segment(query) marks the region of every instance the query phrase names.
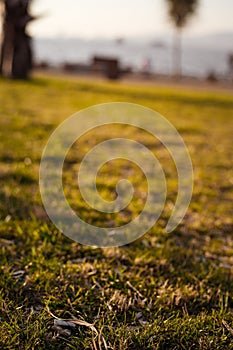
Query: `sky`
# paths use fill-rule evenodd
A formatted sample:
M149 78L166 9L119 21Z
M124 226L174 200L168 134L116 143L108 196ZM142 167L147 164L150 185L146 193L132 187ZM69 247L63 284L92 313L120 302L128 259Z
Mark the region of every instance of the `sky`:
M105 38L155 36L169 33L173 30L167 14L166 0L60 0L33 0L31 13L44 16L30 25L30 33L37 37L66 37ZM233 0L199 0L200 4L197 14L190 22L185 35L203 35L228 32L233 32Z

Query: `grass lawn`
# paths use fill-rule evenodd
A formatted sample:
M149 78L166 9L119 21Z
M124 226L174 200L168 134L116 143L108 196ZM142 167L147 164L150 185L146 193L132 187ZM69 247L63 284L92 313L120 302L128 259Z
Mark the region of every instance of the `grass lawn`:
M233 188L232 162L233 103L232 95L222 92L205 92L167 88L131 86L119 84L39 77L30 82L0 81L0 257L1 261L0 290L0 349L95 349L133 350L142 349L233 349L233 230L232 210ZM115 101L133 102L156 110L167 118L178 130L187 144L194 166L194 193L188 212L182 223L174 232L167 234L164 229L177 194L177 178L175 168L167 151L148 134L130 127L120 130L120 137L130 137L142 143L155 152L162 164L167 176L168 196L164 212L154 228L141 239L132 244L119 248L105 249L86 247L72 241L59 232L48 219L42 207L38 184L38 174L41 155L49 135L61 121L77 111L95 104ZM75 186L76 162L99 141L106 139L106 130L102 127L97 136L85 135L67 156L64 168L64 187L71 204L83 219L97 225L106 225L110 222L117 226L127 222L140 212L146 185L142 173L132 165L112 163L103 168L97 184L103 197L114 198L116 182L124 175L134 182L137 195L132 204L118 215L101 214L88 207L82 200ZM78 319L76 327L61 324L57 319ZM116 137L119 130L109 128L107 137Z

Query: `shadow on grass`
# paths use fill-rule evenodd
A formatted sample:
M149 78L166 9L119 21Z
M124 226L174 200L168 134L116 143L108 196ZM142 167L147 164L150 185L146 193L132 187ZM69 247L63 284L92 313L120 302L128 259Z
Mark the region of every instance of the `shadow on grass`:
M126 96L133 99L138 98L142 99L140 100L154 101L158 100L162 102L168 101L171 102L176 102L178 103L195 105L204 107L207 106L218 107L233 108L233 101L229 99L221 98L221 96L217 97L216 96L212 97L198 95L198 97L186 95L185 97L183 93L172 94L168 92L164 93L159 91L154 92L146 91L147 92L137 91L139 92L127 90L127 93L124 94L124 91L121 86L119 89L115 88L109 89L102 86L87 85L81 84L76 87L77 91L79 90L83 92L89 92L97 94L111 95L113 94L117 96L121 96L128 95Z

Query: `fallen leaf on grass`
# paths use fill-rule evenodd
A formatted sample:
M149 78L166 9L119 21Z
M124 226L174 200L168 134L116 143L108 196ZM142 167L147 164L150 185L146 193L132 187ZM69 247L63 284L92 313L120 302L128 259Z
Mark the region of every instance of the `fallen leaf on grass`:
M72 322L70 322L58 319L55 319L54 322L54 326L70 327L74 328L77 326Z
M102 349L101 343L103 343L106 350L107 350L107 344L101 332L98 332L94 325L83 320L74 318L75 319L61 319L57 317L50 311L48 307L47 308L47 309L49 313L54 319L54 327L56 327L55 329L59 332L60 329L63 329L60 327L70 327L74 328L77 326L75 325L83 326L89 328L92 332L92 340L94 348L96 350L98 349L97 346L96 342L94 338L93 333L94 333L97 335L98 339L99 350L103 350ZM66 330L64 331L68 331L70 330Z
M25 277L26 273L26 271L24 270L18 270L20 271L16 271L12 273L12 277L16 279L20 279Z
M0 244L1 248L3 246L11 246L15 244L16 243L12 240L2 239L0 239Z
M65 336L69 336L71 335L71 331L67 329L64 329L61 327L54 325L52 328L52 330L56 331L59 335Z

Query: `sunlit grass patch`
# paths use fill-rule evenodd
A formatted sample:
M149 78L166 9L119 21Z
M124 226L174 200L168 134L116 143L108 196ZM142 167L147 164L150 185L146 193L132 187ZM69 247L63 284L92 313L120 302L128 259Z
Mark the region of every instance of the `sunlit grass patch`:
M115 83L90 82L60 79L38 78L29 82L0 81L0 219L0 252L1 266L0 289L0 324L1 330L0 349L96 349L105 349L104 338L109 349L231 349L233 340L232 330L233 290L232 186L232 156L233 106L232 95L221 92L201 92L166 88L131 86ZM150 148L158 157L166 173L168 188L168 196L164 212L156 225L141 239L123 248L96 249L79 245L61 234L50 222L43 209L39 193L38 180L39 164L43 149L50 134L60 122L81 109L95 104L114 101L123 101L141 104L156 110L169 119L182 135L190 152L194 168L194 193L188 212L180 226L173 233L167 234L164 229L174 204L177 192L177 176L174 164L168 153L159 142L146 133L130 127L121 130L121 137L130 137ZM134 203L119 215L104 215L90 209L79 195L75 182L79 164L85 153L97 143L118 135L115 128L109 129L107 134L103 127L95 138L87 134L72 149L65 160L63 181L66 193L73 207L85 220L96 225L123 224L139 213L145 201L146 183L142 173L137 168L120 160L107 164L100 169L97 186L100 193L107 201L116 197L115 185L123 175L134 181L136 190ZM98 335L86 326L57 327L53 315L61 319L78 319L95 325Z

